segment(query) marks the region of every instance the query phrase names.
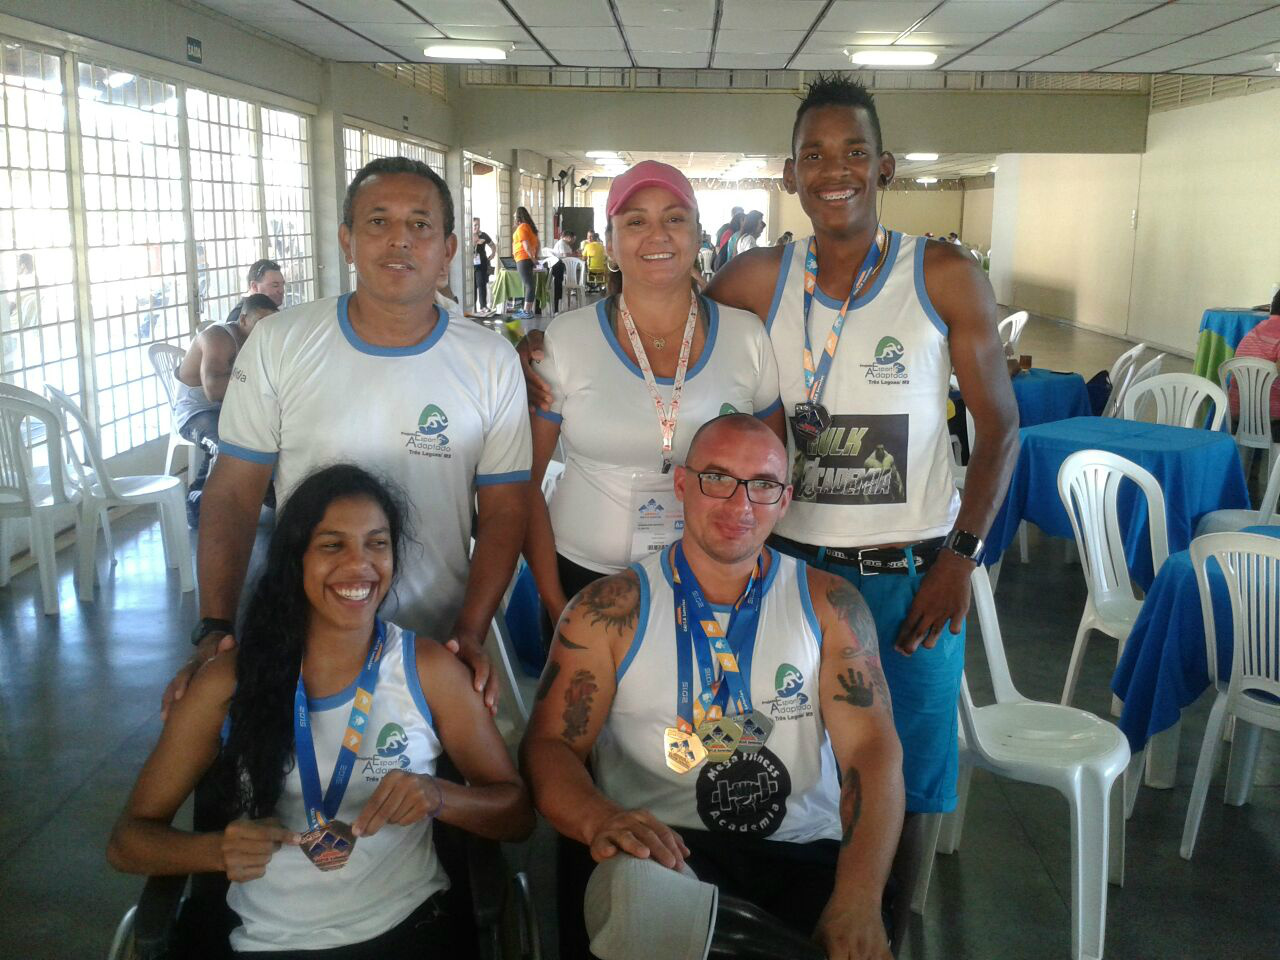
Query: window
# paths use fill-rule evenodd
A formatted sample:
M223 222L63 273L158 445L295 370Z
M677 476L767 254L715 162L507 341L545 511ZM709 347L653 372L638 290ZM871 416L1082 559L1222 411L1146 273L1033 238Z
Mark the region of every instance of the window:
M520 204L526 208L539 232L544 231L546 218L545 201L546 179L542 177L520 173Z
M103 454L109 457L162 435L170 427L163 393L150 368L144 347L161 340L184 346L191 332L176 85L159 79L137 75L102 64L82 61L78 65L79 102L95 389Z
M267 247L266 256L280 263L286 282L285 306L312 300L315 296L313 224L311 202L311 178L308 149L308 118L289 112L265 107L261 110L262 128L262 153Z

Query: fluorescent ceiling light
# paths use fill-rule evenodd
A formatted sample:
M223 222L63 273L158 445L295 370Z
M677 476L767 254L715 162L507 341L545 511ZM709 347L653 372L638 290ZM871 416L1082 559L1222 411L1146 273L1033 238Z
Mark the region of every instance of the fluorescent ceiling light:
M915 178L915 182L922 185L929 185L939 182L937 177L926 177Z
M432 44L424 49L424 56L445 59L474 60L507 60L507 52L505 48L487 45L466 45L455 42L450 43Z
M937 160L939 156L937 153L927 152L914 152L905 155L905 160L910 161L931 162Z
M868 66L928 66L934 64L938 58L937 52L916 49L882 48L871 50L859 50L849 53L851 61L854 65Z
M607 150L590 150L585 153L586 158L599 159L620 159L618 152Z

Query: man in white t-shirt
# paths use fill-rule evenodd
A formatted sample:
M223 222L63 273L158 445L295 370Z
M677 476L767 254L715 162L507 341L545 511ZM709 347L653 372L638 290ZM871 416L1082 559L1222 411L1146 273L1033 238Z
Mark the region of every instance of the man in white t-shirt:
M753 210L746 216L742 231L738 236L734 256L738 255L756 247L759 236L763 233L765 222L761 211Z
M517 356L504 339L463 319L457 305L436 296L436 279L457 250L452 199L444 181L424 164L403 158L386 158L365 165L348 188L338 239L359 278L355 293L290 309L284 322L263 322L238 356L221 415L221 454L204 491L198 553L201 619L193 635L197 655L165 694L178 697L198 664L234 644L232 628L264 492L273 474L280 501L316 467L338 460L356 461L400 485L411 504L416 543L406 551L385 617L449 645L470 666L491 710L495 709L497 690L481 645L511 576L524 534L531 452L525 392Z

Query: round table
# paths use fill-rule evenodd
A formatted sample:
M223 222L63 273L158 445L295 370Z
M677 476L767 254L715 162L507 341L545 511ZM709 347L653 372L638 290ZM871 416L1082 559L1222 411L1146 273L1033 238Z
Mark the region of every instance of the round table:
M511 300L523 300L525 296L524 284L517 271L500 267L495 275L490 301L495 305L501 305ZM550 303L549 271L544 270L535 270L535 303L545 309Z
M1247 333L1268 317L1267 312L1240 308L1210 308L1203 313L1192 372L1218 383L1218 369L1223 362L1232 358L1240 342Z
M1064 373L1038 368L1033 368L1012 377L1012 386L1018 406L1021 426L1026 427L1077 417L1091 416L1092 410L1084 378L1076 373Z
M1083 449L1100 449L1123 456L1150 471L1161 484L1165 501L1170 552L1187 549L1200 516L1217 509L1250 507L1243 471L1233 438L1227 433L1100 417L1080 417L1021 429L1021 449L1006 498L988 535L985 564L994 564L1012 541L1022 520L1031 521L1049 535L1071 539L1074 535L1058 494L1057 477L1061 465L1070 454ZM1130 573L1145 591L1153 580L1145 504L1135 484L1126 484L1120 490L1119 507Z

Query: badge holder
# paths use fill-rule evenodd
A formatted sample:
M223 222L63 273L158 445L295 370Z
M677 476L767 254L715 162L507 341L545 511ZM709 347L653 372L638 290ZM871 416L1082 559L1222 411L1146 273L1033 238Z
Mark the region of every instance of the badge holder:
M629 562L638 562L668 547L682 536L684 527L683 505L674 494L673 475L650 471L636 471L631 475L628 541Z

